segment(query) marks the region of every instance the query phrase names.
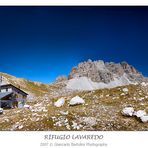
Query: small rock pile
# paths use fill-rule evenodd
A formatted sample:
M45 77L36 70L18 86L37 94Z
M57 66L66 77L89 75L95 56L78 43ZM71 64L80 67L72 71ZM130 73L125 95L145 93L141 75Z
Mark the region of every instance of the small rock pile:
M126 107L122 110L121 114L122 112L122 115L130 117L135 116L138 118L144 123L148 122L148 114L143 110L141 110L135 111L133 107Z

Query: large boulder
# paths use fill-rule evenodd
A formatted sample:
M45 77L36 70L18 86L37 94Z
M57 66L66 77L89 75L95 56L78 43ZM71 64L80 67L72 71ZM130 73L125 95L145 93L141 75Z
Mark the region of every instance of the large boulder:
M69 103L71 105L75 105L84 104L85 102L81 97L77 96L76 96L72 98Z
M125 107L122 111L121 113L125 116L133 116L134 110L134 108L132 107Z
M134 115L139 118L146 115L146 112L144 110L140 110L136 112L134 112Z
M148 115L143 115L145 116L140 117L141 121L145 123L148 122Z
M65 102L65 99L63 98L61 98L57 100L54 104L54 106L59 107L63 106Z

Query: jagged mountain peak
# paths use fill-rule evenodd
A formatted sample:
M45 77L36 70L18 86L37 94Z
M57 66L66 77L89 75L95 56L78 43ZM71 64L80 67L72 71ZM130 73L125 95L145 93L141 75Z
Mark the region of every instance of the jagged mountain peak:
M91 80L95 82L99 82L108 83L114 80L115 77L117 77L117 78L122 76L125 74L126 74L128 79L132 82L139 82L146 81L145 77L137 70L131 65L130 65L126 62L125 61L120 63L108 62L104 62L103 60L93 61L89 59L88 61L83 62L79 63L77 67L72 68L71 72L70 73L68 78L70 79L78 77L87 77L91 79Z
M68 77L69 81L67 85L67 88L71 89L75 89L90 90L104 88L111 88L119 86L127 85L131 84L135 84L144 82L148 82L148 78L144 77L138 70L131 65L126 62L125 61L120 63L108 62L104 62L103 60L93 61L89 59L90 60L86 61L80 63L72 69Z

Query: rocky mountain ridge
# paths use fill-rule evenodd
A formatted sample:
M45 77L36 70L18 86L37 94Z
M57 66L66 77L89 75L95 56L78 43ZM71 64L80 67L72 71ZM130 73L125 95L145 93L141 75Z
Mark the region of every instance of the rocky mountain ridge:
M85 77L89 78L94 82L99 82L108 83L112 81L114 81L115 78L119 78L124 75L126 75L127 79L131 82L135 83L148 82L148 78L146 78L135 68L127 63L127 62L116 63L110 62L105 62L101 60L96 61L88 60L89 61L79 63L77 67L72 68L72 69L68 77L68 79L71 79L81 77Z

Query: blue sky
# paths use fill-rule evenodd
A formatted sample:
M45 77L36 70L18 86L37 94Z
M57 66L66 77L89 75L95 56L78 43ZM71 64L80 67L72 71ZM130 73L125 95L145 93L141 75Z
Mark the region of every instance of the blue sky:
M53 82L58 75L68 75L72 67L76 65L80 62L88 59L110 61L118 62L125 61L134 66L146 76L148 76L148 7L0 7L0 71L11 74L18 77L22 77L30 80L48 83Z

